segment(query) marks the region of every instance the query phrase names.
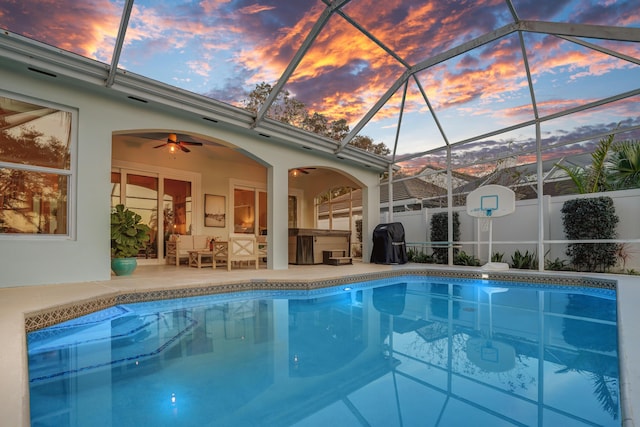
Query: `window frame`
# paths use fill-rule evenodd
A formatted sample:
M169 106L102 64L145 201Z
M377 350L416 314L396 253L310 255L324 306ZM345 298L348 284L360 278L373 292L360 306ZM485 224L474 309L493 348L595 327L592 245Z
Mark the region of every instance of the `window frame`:
M0 168L4 168L39 173L45 173L67 177L67 234L16 233L0 233L0 240L53 240L57 241L66 240L77 240L77 221L76 217L77 207L77 166L78 126L78 109L69 106L0 89L0 96L48 108L56 109L71 115L69 150L69 169L64 169L0 161Z

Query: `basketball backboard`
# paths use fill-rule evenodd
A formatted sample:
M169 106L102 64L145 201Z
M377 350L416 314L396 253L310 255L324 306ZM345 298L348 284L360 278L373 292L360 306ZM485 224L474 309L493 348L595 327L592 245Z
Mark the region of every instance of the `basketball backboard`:
M510 189L506 187L498 185L487 185L478 188L470 193L467 197L467 212L470 216L482 218L485 217L499 217L507 215L515 211L515 193Z

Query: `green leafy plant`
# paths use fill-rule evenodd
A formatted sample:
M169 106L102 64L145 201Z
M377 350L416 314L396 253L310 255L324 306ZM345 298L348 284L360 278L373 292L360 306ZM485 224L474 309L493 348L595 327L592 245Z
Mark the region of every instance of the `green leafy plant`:
M528 250L523 254L517 249L511 257L511 267L519 269L537 269L538 265L537 255L533 252L530 254Z
M503 262L504 253L496 252L494 253L493 253L491 258L491 262L499 262L499 263Z
M598 145L591 155L592 160L591 165L570 167L559 164L555 165L565 171L576 186L577 191L581 194L640 187L640 140L629 140L614 142L615 134L611 134L599 141Z
M421 263L434 263L434 260L432 256L420 250L413 248L409 248L407 252L408 259L410 262Z
M566 200L561 210L564 230L568 240L616 239L616 229L619 219L615 212L613 201L610 197L599 197L594 198ZM614 243L570 243L567 248L566 253L574 267L579 271L603 272L616 265L619 251L618 245Z
M567 270L568 268L568 261L558 257L554 260L548 260L548 258L545 262L545 269L547 270L558 271Z
M480 260L474 256L466 254L464 251L459 251L454 257L454 264L456 265L473 266L480 266Z
M431 242L448 242L448 212L435 213L431 218ZM433 250L433 257L436 263L444 264L448 263L448 247L435 247ZM452 223L453 221L453 241L460 241L460 227L459 212L453 212ZM454 258L458 251L459 250L454 248Z
M636 140L627 140L614 145L612 151L609 168L612 185L616 189L623 189L640 187L640 141Z
M615 134L611 134L600 140L595 150L591 155L592 159L591 165L587 167L582 167L578 166L571 168L559 164L555 165L566 172L576 186L580 194L599 192L608 190L610 186L607 181L607 160L609 153L614 141Z
M140 251L146 247L146 243L150 240L150 228L145 224L141 223L142 217L138 214L126 208L121 203L113 208L110 219L111 225L111 256L114 258L122 258L135 257Z

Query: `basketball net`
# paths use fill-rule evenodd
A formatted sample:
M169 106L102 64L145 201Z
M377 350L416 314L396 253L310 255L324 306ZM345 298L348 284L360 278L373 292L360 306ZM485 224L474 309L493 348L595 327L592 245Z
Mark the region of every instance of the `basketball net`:
M481 223L481 231L485 232L490 231L490 225L491 221L492 211L491 209L487 209L483 211L485 212L486 216L482 218Z

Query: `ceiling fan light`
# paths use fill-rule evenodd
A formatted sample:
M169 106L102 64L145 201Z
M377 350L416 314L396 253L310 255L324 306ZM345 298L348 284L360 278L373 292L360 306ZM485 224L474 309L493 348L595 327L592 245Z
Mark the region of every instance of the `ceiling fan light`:
M300 173L298 169L293 169L291 172L291 176L295 178L299 176Z
M177 153L179 149L179 146L174 142L168 142L167 144L167 148L170 153L173 154Z

